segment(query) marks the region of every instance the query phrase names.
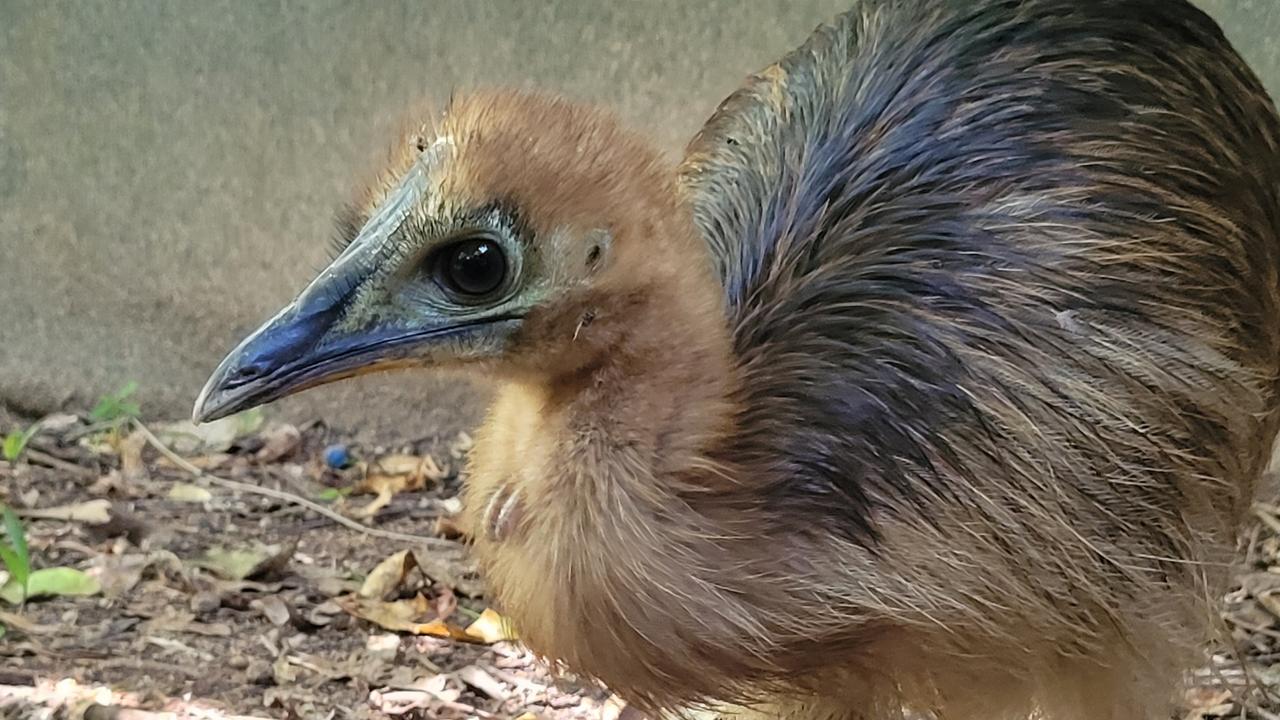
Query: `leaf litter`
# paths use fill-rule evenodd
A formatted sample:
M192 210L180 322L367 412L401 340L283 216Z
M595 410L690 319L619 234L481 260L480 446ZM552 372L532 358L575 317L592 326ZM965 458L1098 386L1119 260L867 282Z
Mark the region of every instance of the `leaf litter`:
M486 604L483 585L461 549L457 473L470 439L461 434L394 449L356 446L321 425L300 428L241 418L212 431L174 424L161 436L186 442L175 461L120 424L98 430L83 418L65 415L43 424L18 463L0 462L0 498L22 514L32 561L32 577L64 590L17 605L1 605L0 709L23 708L42 718L56 706L75 711L67 717L422 718L630 718L626 706L605 690L539 663L521 644L501 614ZM1226 599L1224 616L1238 651L1223 649L1197 676L1183 703L1182 719L1279 718L1280 662L1280 508L1260 504L1240 580ZM432 533L455 540L456 552L357 532L281 498L296 496L324 503L361 525L411 536ZM273 496L207 484L191 468L273 491ZM325 447L351 446L358 461L338 470L323 460ZM348 496L374 494L369 505L348 508Z
M0 499L22 513L34 574L60 567L69 587L94 594L37 597L20 606L1 603L0 708L19 707L40 718L59 702L85 718L126 717L369 718L600 718L610 698L606 691L541 664L518 642L505 621L485 600L483 584L466 554L457 522L460 465L471 439L461 434L390 449L361 446L319 424L300 427L239 418L211 430L177 423L152 429L159 442L174 442L183 452L162 453L130 422L95 423L84 417L64 416L43 425L18 463L0 462ZM317 502L371 530L385 531L402 540L362 533L313 512L290 496ZM336 443L350 448L354 461L339 470L325 464L323 450ZM211 472L236 482L223 486L198 475ZM422 534L442 537L428 544L409 540ZM366 506L346 499L372 494Z

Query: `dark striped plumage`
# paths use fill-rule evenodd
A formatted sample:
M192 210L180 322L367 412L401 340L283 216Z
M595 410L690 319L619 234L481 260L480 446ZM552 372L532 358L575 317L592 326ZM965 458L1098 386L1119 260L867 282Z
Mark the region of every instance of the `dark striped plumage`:
M1158 492L1178 493L1178 466L1222 482L1219 503L1232 516L1246 500L1259 458L1235 458L1238 447L1267 441L1280 345L1276 274L1280 232L1276 115L1262 87L1208 18L1185 2L1042 0L1020 2L866 1L726 101L691 147L682 177L724 282L737 351L747 368L745 435L732 448L778 467L779 500L807 501L836 528L874 537L874 513L936 496L942 502L965 501L935 467L938 460L955 472L1085 473L1099 478L1136 472ZM1106 505L1113 487L1065 487L1085 503ZM997 402L1035 421L1010 427L985 404ZM1016 457L1053 442L1044 458ZM1140 417L1153 428L1116 428ZM978 398L977 387L1000 397Z

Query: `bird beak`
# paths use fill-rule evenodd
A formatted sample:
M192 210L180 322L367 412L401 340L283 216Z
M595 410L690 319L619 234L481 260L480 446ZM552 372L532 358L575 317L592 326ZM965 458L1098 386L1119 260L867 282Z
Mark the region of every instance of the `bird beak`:
M419 158L350 245L296 299L239 344L221 362L200 393L193 410L194 422L212 421L317 386L360 374L412 364L424 347L475 325L445 316L398 318L391 312L375 319L370 313L353 313L354 299L361 289L374 283L385 245L426 192L430 164L439 150L434 147Z
M405 327L382 323L369 323L364 327L350 327L344 322L353 292L347 289L360 286L359 279L349 277L356 268L341 260L328 268L295 300L241 342L221 362L200 393L193 410L193 421L207 422L336 380L404 364L410 350L432 337L449 332L448 325Z

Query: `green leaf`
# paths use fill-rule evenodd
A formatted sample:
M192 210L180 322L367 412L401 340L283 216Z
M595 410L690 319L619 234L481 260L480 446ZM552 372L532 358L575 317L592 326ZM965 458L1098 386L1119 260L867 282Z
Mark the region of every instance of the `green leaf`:
M4 459L11 462L17 459L25 445L25 439L22 432L18 431L14 431L4 437L3 446L3 455Z
M237 427L237 436L244 436L252 434L258 431L263 425L265 418L265 414L261 408L252 408L235 415Z
M207 550L204 556L194 561L194 565L207 569L227 579L234 580L241 580L247 577L266 560L272 555L268 548L242 549L231 549L220 547L212 547Z
M94 422L108 422L138 416L140 412L140 406L135 402L126 399L137 390L138 385L135 381L131 381L115 392L104 395L90 412L90 419Z
M317 499L326 502L332 502L347 496L351 493L351 488L326 488L316 495Z
M5 567L11 577L21 584L25 582L29 573L29 568L24 567L24 564L13 549L5 545L0 545L0 561Z
M6 460L12 462L16 460L26 447L30 440L40 430L40 423L36 422L24 430L18 429L11 432L4 437L0 452Z
M9 547L4 547L4 552L0 554L0 558L9 570L12 579L21 586L25 588L29 580L30 568L30 557L23 526L13 510L6 506L0 506L2 512L6 535L9 539Z
M53 596L85 596L97 594L102 589L97 579L73 568L57 567L37 570L29 575L25 599ZM0 599L15 605L23 602L24 596L21 585L12 578L0 589Z

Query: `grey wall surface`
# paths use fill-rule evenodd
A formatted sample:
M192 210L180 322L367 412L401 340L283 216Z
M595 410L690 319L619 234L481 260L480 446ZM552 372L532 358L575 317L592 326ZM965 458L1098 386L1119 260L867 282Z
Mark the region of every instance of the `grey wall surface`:
M813 27L849 5L851 0L602 2L598 0L266 3L247 0L0 2L0 404L30 414L82 403L131 379L139 381L144 409L154 415L185 416L198 387L225 350L293 294L325 260L334 207L384 153L390 131L410 105L425 99L439 105L452 89L494 83L546 88L611 106L674 153L740 79L804 39ZM295 418L322 415L338 425L418 437L474 421L480 395L456 381L403 373L318 389L278 407ZM1280 0L1203 0L1275 93L1280 82Z

